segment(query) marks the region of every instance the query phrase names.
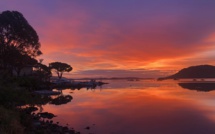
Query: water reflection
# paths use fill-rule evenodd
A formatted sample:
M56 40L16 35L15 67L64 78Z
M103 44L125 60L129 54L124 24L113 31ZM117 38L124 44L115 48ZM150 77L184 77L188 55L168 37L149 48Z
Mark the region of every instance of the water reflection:
M70 95L62 95L58 96L58 97L53 99L49 102L50 104L59 105L66 104L72 100L72 96Z
M191 90L203 91L207 92L210 91L215 90L215 83L209 83L211 82L204 83L200 82L197 82L193 83L179 83L177 84L183 88Z
M176 83L148 81L140 81L134 83L122 81L117 81L104 86L102 90L90 90L84 89L78 90L74 90L72 94L74 99L65 105L55 106L57 105L44 105L44 111L48 111L53 113L58 116L53 119L63 124L67 124L67 123L83 134L87 134L91 133L98 134L175 134L215 134L215 122L214 118L215 112L215 107L208 103L214 101L215 92L211 92L206 94L201 94L201 92L194 92L191 90L184 90ZM70 94L71 88L63 91L64 94ZM123 88L125 84L127 87Z

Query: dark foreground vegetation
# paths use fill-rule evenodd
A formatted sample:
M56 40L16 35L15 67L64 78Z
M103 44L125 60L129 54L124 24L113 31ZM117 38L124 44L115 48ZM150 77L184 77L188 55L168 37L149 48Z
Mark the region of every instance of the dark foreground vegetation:
M0 134L22 134L26 133L35 134L46 134L55 133L60 134L66 133L75 134L79 133L72 129L69 129L69 126L61 126L56 121L56 123L50 120L56 116L52 113L44 112L38 109L43 105L49 103L55 105L65 104L72 100L71 96L60 95L56 97L46 96L38 94L34 94L36 90L49 89L51 88L50 78L52 75L51 71L55 70L57 73L60 80L64 72L68 72L72 70L71 66L65 63L57 62L51 63L47 66L42 63L42 59L38 60L35 58L43 53L40 50L40 45L39 38L36 32L29 24L22 14L16 11L5 11L0 13Z
M75 134L79 133L74 131L76 130L70 129L69 130L69 126L60 126L57 122L53 122L51 119L55 117L55 115L51 113L45 112L38 112L40 107L45 104L50 103L48 104L58 105L65 104L71 101L72 97L68 95L60 95L56 97L45 96L33 93L32 90L29 85L25 86L21 85L23 84L22 78L8 78L7 81L11 84L4 84L1 82L0 99L0 133L7 134L15 134L20 133L18 134L29 133L36 134L63 133ZM28 83L34 82L31 78L30 80L26 81ZM1 81L4 80L1 77Z

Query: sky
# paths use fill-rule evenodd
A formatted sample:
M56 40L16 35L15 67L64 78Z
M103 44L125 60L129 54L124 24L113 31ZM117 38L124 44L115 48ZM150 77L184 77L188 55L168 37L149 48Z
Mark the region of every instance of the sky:
M36 31L40 39L42 55L37 59L44 59L43 63L47 65L51 62L58 61L68 63L73 67L73 71L64 75L71 78L90 77L127 77L132 76L144 78L166 76L176 72L185 67L204 64L215 65L215 0L121 0L31 0L1 0L0 5L0 12L7 10L18 11L26 18L29 23Z

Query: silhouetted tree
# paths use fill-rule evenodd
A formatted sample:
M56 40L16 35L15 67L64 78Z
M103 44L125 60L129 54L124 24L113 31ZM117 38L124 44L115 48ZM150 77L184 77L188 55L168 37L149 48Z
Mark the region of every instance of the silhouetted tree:
M59 79L61 79L63 74L63 72L68 72L72 71L73 68L69 65L65 63L57 62L53 62L49 64L49 66L50 68L55 70L57 74Z
M42 79L44 81L49 81L50 77L52 76L51 69L51 68L41 63L37 63L36 67L35 65L36 69L36 74L38 74L41 80Z
M20 73L24 67L28 67L33 68L33 66L37 64L37 60L33 58L29 57L31 56L25 55L21 55L20 53L19 57L9 60L11 61L11 65L13 66L13 72L14 70L17 74L17 76L20 76Z
M9 67L11 70L11 65L12 65L10 60L13 58L17 58L17 55L21 56L24 59L28 57L29 58L33 58L37 56L42 54L40 50L40 45L38 36L36 32L29 24L22 14L16 11L5 11L1 13L0 14L0 67L7 68ZM10 57L10 59L7 58Z
M19 76L21 71L24 67L31 67L35 65L36 63L37 65L37 60L31 57L26 54L22 54L13 46L9 46L11 47L7 48L6 53L5 52L3 59L4 57L5 61L4 63L7 64L3 66L5 67L9 70L11 70L10 74L11 72L12 74L12 71L16 72L17 76Z

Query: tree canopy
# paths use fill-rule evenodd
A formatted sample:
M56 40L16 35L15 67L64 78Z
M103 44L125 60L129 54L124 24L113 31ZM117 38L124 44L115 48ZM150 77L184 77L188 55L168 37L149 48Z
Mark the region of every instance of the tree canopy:
M40 78L40 79L44 81L48 81L51 76L52 76L51 69L47 66L41 63L37 63L35 67L35 71Z
M26 54L33 57L42 54L40 50L39 51L40 47L39 38L36 32L33 28L24 17L22 14L17 11L5 11L0 14L0 41L1 47L12 46L16 47L18 51L22 54Z
M69 65L66 63L57 62L53 62L49 64L49 67L54 70L55 70L57 74L59 79L61 79L63 74L63 72L68 72L72 71L73 68Z
M31 65L36 63L34 58L42 54L41 50L40 52L40 47L39 38L36 32L33 28L27 21L22 14L17 11L5 11L1 13L0 14L0 67L6 69L10 70L11 73L13 69L14 70L18 72L16 73L20 72L21 69L27 65Z

